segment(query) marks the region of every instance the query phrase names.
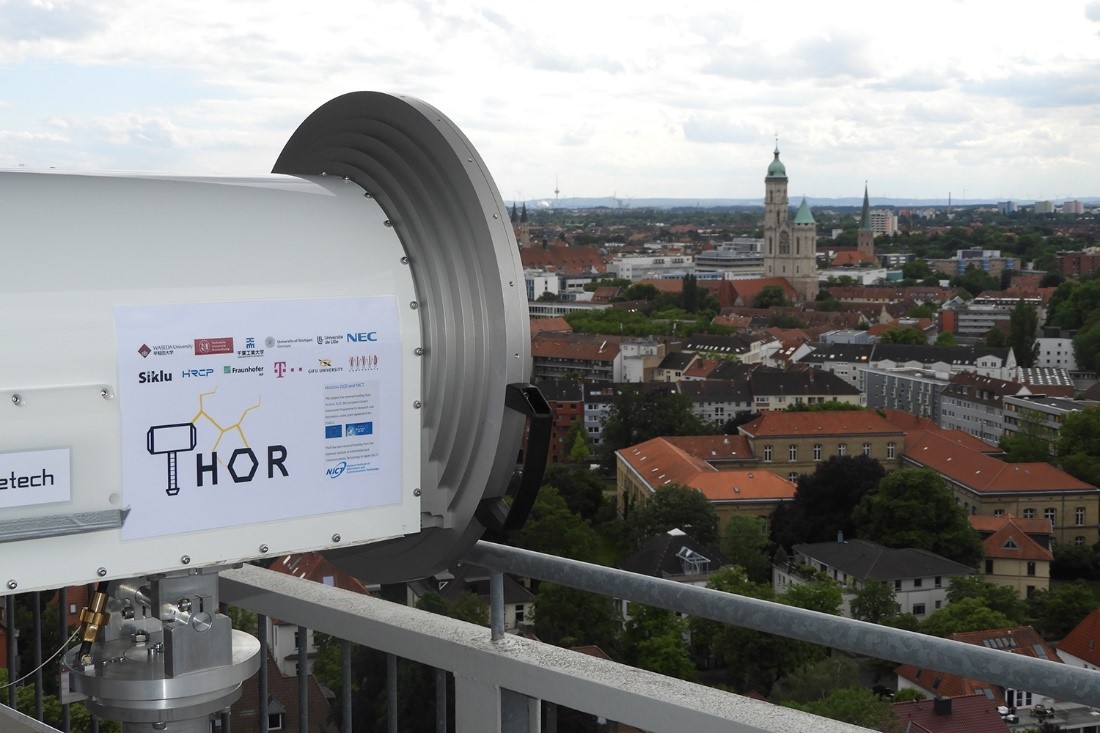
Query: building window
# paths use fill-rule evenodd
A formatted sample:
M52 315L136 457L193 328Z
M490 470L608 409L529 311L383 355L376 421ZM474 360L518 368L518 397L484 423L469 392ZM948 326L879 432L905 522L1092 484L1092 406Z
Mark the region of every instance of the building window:
M1003 509L995 509L993 513L995 517L1003 517L1005 514L1005 510Z
M894 581L894 587L895 591L901 591L902 589L902 581L899 579Z
M1056 512L1055 508L1051 507L1044 508L1044 518L1051 522L1052 526L1055 524Z
M1081 546L1085 544L1086 540L1085 536L1076 536L1074 539L1074 544L1077 546Z
M922 603L918 604L914 604L912 612L915 616L921 616L925 615L926 611L926 605Z
M268 731L276 731L283 730L284 724L284 713L270 713L268 716Z
M845 456L847 447L845 443L838 443L838 456Z
M985 574L993 574L994 570L994 561L991 559L985 559Z
M813 457L814 461L822 461L822 444L813 444Z
M887 459L895 459L895 452L896 448L895 443L889 442L886 447L886 455Z
M1023 511L1023 518L1030 519L1034 519L1036 514L1034 508L1025 508Z
M934 581L934 587L937 588L941 588L942 586L942 577L940 576L935 576Z
M515 620L516 624L523 623L525 615L525 607L522 603L515 606Z
M1027 561L1027 576L1036 576L1036 563L1033 561Z
M871 450L871 443L862 443L862 454L865 456L870 456Z
M921 578L915 578L913 581L913 586L914 588L918 588L922 587L923 583L923 579Z
M1084 526L1086 518L1086 507L1077 507L1075 510L1075 526Z
M797 444L790 444L788 447L788 453L789 461L797 461Z
M773 458L773 447L770 445L765 445L763 451L763 460L766 462L771 462Z
M792 483L797 483L798 478L798 474L795 472L790 472L788 475L788 480Z

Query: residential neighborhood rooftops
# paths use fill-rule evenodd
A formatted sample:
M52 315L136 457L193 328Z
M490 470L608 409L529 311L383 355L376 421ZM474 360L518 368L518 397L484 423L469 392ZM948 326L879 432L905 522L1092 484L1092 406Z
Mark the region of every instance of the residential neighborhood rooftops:
M1100 608L1095 608L1066 635L1056 646L1059 651L1065 652L1095 667L1100 667Z
M769 436L789 436L796 435L809 436L821 434L836 435L865 435L880 434L903 435L903 431L885 420L874 411L866 410L855 411L773 412L763 413L757 418L739 427L741 433L757 438Z
M675 529L650 538L639 551L622 561L619 566L622 570L654 577L677 578L696 576L716 571L728 562L718 549L698 542L695 538L681 530Z
M909 733L1006 733L1010 730L997 711L997 704L984 694L975 694L950 698L945 701L932 699L894 703L893 708L901 724L901 729Z
M983 519L1000 520L1000 524L990 532L984 532L972 521L979 515L970 515L971 526L982 533L983 554L984 558L1044 561L1053 561L1053 556L1049 540L1052 531L1050 520L1018 520L1014 517L984 517ZM1029 533L1017 522L1042 523L1046 525L1045 529L1037 533ZM980 522L983 526L990 527L994 522Z
M795 555L802 555L830 566L861 580L893 581L899 579L936 576L968 575L975 572L974 568L959 563L926 550L910 548L889 548L869 540L853 539L847 541L795 544L792 549Z
M732 501L760 501L793 500L797 489L794 483L767 470L755 469L734 469L716 471L712 473L700 473L692 480L691 485L705 495L707 499L713 502Z

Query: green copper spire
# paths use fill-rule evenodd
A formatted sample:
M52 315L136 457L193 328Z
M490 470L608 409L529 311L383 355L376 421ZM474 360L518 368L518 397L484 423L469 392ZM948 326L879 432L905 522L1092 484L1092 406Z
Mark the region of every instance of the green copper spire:
M778 148L778 143L776 140L776 146L774 152L774 158L767 171L767 178L787 178L784 164L779 159L780 152Z
M867 184L865 181L865 190L863 202L862 211L859 230L870 231L872 228L870 216L869 198L868 193Z
M803 196L800 206L794 218L794 224L816 224L806 198Z

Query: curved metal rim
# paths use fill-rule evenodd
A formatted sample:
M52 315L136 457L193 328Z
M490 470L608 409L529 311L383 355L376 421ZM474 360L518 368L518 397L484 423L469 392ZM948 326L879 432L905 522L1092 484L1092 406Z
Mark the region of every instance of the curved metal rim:
M467 138L441 112L420 100L374 92L354 92L329 101L307 118L289 140L272 170L285 175L342 175L360 184L387 214L409 257L418 296L425 352L422 391L422 511L443 517L443 527L429 527L407 538L330 552L333 562L372 582L394 582L429 575L454 562L483 532L473 515L482 498L503 495L516 462L523 420L504 408L506 385L530 378L530 341L525 288L517 245L503 200L483 162Z

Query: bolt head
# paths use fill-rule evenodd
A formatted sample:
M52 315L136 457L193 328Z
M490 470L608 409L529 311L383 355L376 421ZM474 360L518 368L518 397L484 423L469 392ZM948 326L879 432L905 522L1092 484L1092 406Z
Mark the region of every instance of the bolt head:
M188 565L191 561L191 559L189 555L183 555L180 559L181 564Z
M6 585L9 590L15 590L18 586L18 582L13 579L14 580L9 580Z
M105 567L101 567L97 569L97 574L99 577L103 577L107 574L107 570Z
M269 546L265 544L261 544L258 549L260 553L266 554L269 550Z
M339 543L341 540L341 536L339 533L335 533L334 535L333 533L331 540L335 543Z

